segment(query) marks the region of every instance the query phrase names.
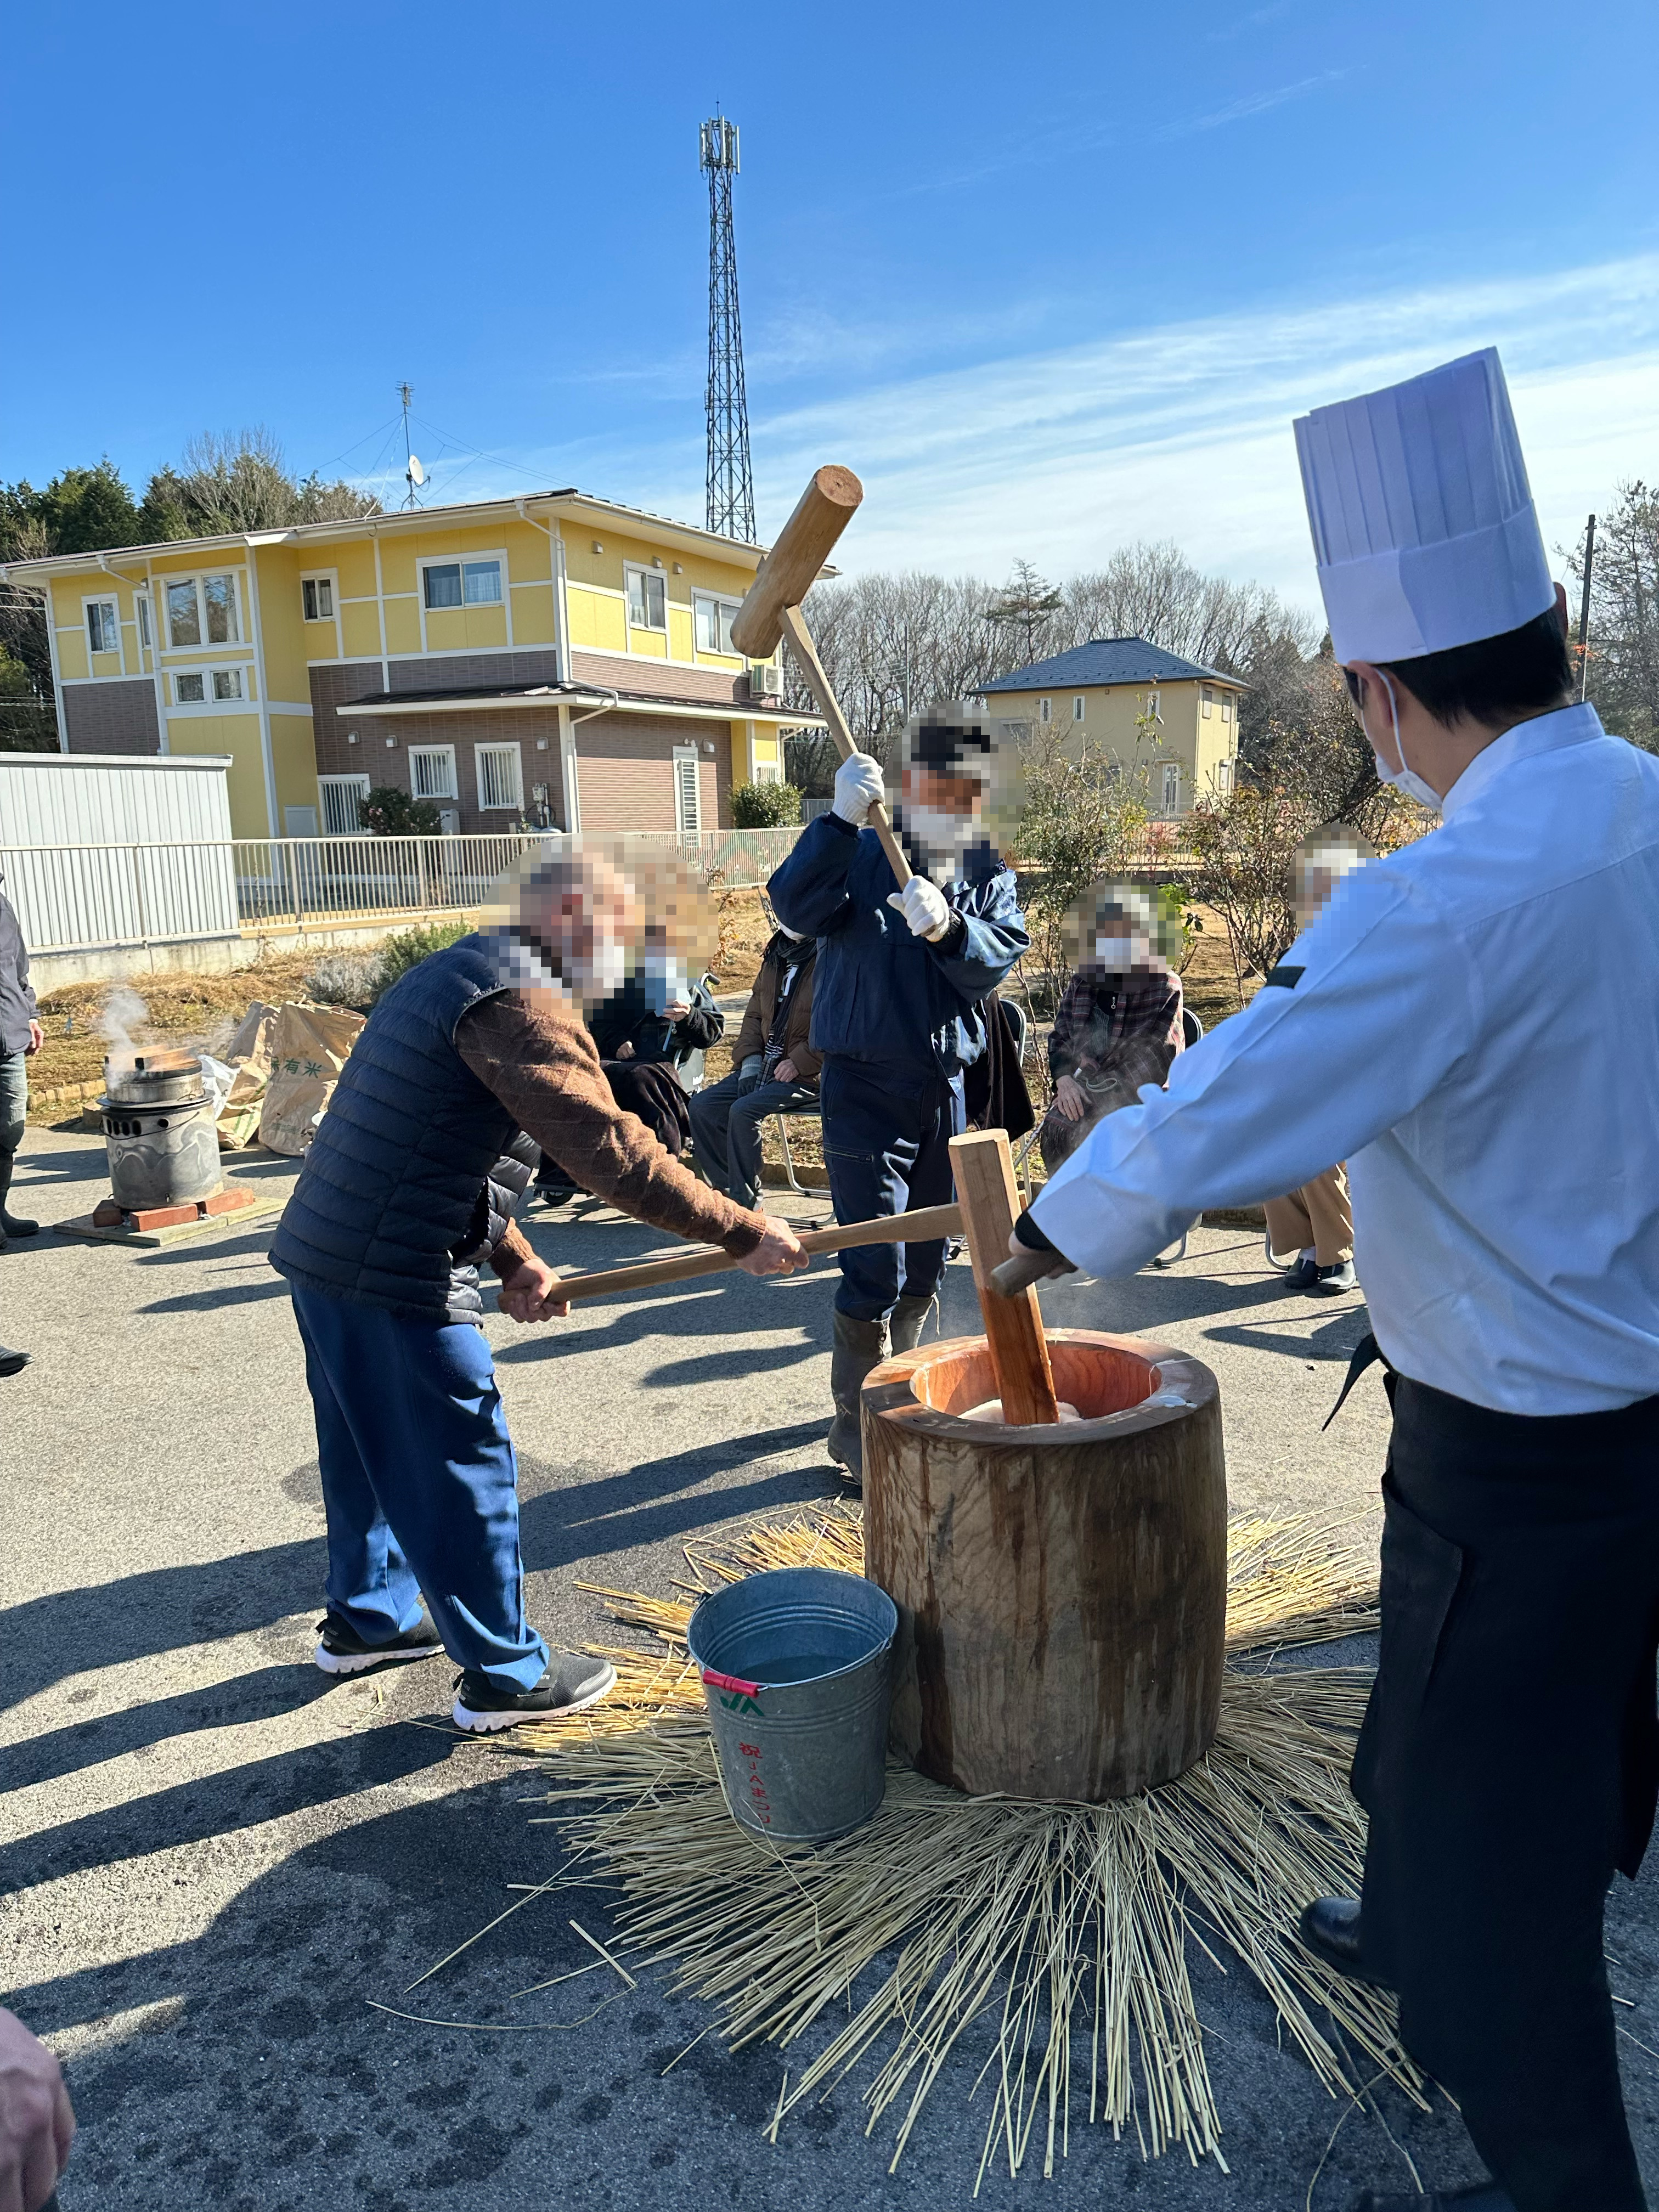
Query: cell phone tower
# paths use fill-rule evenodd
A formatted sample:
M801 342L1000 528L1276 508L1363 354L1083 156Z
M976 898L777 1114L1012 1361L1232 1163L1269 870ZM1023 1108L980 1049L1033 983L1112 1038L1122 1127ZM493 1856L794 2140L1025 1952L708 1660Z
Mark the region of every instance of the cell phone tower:
M706 527L750 544L757 541L732 216L732 179L739 168L737 125L718 115L700 125L700 167L708 177L710 203L708 359L706 400L707 429Z

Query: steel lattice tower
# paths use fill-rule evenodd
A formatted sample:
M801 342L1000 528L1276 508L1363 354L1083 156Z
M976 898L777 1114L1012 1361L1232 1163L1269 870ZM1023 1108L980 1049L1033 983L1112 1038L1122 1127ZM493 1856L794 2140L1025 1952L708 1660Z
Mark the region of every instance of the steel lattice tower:
M700 125L700 168L708 175L710 208L708 361L706 400L707 431L706 527L752 544L756 538L754 499L749 438L732 216L732 180L738 169L738 132L736 125L720 116Z

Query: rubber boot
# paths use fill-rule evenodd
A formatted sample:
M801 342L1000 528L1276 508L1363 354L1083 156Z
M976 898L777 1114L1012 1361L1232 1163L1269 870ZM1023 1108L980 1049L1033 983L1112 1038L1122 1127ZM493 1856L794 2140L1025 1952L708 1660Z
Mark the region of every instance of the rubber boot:
M830 1381L835 1413L828 1439L828 1452L854 1483L862 1483L862 1449L860 1394L866 1377L890 1354L886 1323L852 1317L836 1309L833 1315L834 1328Z
M926 1297L902 1295L899 1299L890 1318L890 1350L895 1354L913 1351L917 1347L929 1315L937 1309L938 1299L935 1294Z
M15 1155L13 1152L0 1152L0 1239L29 1237L38 1233L40 1224L36 1221L19 1218L7 1211L6 1201L13 1174Z

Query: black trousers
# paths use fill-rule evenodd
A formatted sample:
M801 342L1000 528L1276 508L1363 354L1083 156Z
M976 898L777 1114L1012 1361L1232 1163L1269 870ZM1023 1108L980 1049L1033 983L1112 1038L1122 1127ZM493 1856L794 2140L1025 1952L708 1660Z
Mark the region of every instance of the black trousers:
M1486 2165L1522 2212L1639 2212L1645 2203L1623 2108L1602 1942L1603 1899L1615 1871L1638 1868L1653 1824L1659 1763L1655 1658L1659 1650L1659 1397L1612 1413L1537 1419L1495 1413L1401 1377L1392 1377L1395 1425L1384 1486L1381 1665L1354 1759L1354 1790L1370 1816L1361 1921L1366 1970L1398 1993L1405 2045L1456 2101Z

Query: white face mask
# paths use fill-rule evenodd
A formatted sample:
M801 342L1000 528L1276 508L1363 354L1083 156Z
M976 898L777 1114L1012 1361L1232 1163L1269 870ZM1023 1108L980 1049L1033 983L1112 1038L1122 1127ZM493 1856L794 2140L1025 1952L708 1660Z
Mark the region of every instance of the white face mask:
M627 978L626 949L620 940L606 933L598 936L588 961L577 963L574 980L578 996L587 1005L599 1005L619 990Z
M1401 764L1398 769L1392 768L1374 750L1374 762L1380 781L1400 790L1431 811L1439 811L1443 798L1426 781L1404 763L1403 747L1401 741L1395 696L1392 683L1384 678L1390 708L1395 752Z
M933 807L902 804L896 811L901 827L925 854L928 876L938 884L948 884L957 875L961 860L971 846L983 839L983 827L975 816L957 814Z

